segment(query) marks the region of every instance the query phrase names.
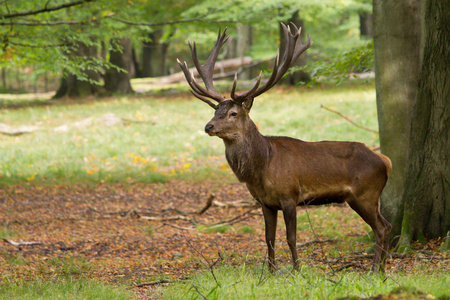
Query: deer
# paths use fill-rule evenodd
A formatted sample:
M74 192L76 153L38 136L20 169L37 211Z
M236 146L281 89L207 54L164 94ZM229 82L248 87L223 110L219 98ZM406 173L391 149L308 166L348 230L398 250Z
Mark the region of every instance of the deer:
M289 137L279 136L263 136L249 116L255 98L272 88L290 68L299 56L314 44L308 34L308 42L303 44L300 39L301 28L297 28L292 22L290 26L281 23L285 39L285 46L281 60L279 48L275 58L273 70L268 80L261 86L261 72L252 88L242 93L236 93L237 77L236 72L229 99L215 89L213 81L214 66L221 48L227 41L226 29L218 34L217 40L209 56L202 66L198 60L195 39L193 44L188 40L193 62L198 73L204 83L204 87L198 83L185 62L177 61L182 70L194 96L212 107L215 111L213 118L205 125L205 132L210 136L217 136L224 141L226 160L239 181L245 184L250 194L261 206L265 224L265 237L270 272L276 271L275 256L275 245L278 210L282 211L286 229L286 240L292 256L293 271L297 271L299 267L296 239L297 206L318 205L346 202L372 229L375 237L375 251L372 266L372 272L384 272L391 225L380 213L380 194L385 186L392 167L391 161L387 156L373 151L361 142L330 141L308 142Z

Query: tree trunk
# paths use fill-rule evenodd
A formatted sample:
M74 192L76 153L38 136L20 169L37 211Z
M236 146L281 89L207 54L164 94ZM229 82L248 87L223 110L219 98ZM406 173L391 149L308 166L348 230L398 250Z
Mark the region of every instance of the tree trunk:
M393 168L381 198L381 213L393 226L391 237L392 239L400 233L402 213L402 199L406 175L410 126L412 106L416 97L420 62L421 29L420 0L405 0L393 1L373 0L374 24L375 67L376 79L376 90L381 152L391 158Z
M289 74L285 79L281 79L281 81L290 85L296 85L302 82L308 82L312 79L309 74L303 71L297 71ZM291 18L286 24L294 23L298 28L302 27L300 38L302 42L307 41L306 29L305 31L304 20L300 19L298 11L296 11ZM294 66L302 66L306 65L307 59L307 51L301 55L293 65ZM280 24L280 53L284 53L284 49L283 45L285 45L284 37L284 33Z
M239 22L236 26L237 35L231 40L231 43L227 43L226 48L226 53L225 58L230 59L236 59L236 58L244 60L246 57L246 53L252 45L253 39L253 33L251 25L247 24L239 24ZM251 79L254 75L251 68L244 72L240 75L240 79L248 80Z
M412 115L409 150L409 163L407 171L407 178L403 195L404 209L402 228L399 251L409 248L412 240L427 238L445 237L450 230L450 89L450 85L448 81L450 77L450 53L449 49L450 41L450 1L434 0L426 0L424 8L424 43L423 58L418 93Z
M371 39L373 38L373 16L371 13L365 12L361 12L359 13L360 25L360 35L362 38Z
M127 94L133 92L130 81L131 77L131 72L133 67L132 54L132 43L130 38L123 38L118 41L123 51L116 50L110 52L110 63L114 65L123 70L123 71L114 68L110 68L106 71L105 76L105 88L108 93L116 93Z
M145 42L142 51L142 68L141 73L143 77L154 77L167 75L167 71L166 60L167 52L169 45L168 43L162 43L161 39L164 33L164 30L158 30L149 34L150 42Z
M73 74L69 74L62 78L60 87L53 98L60 98L66 96L73 98L79 98L101 94L103 91L102 87L94 83L84 80L80 80ZM78 43L76 51L73 51L70 55L85 57L96 57L98 52L97 46L88 46L81 42ZM100 81L100 74L92 70L84 70L86 77L94 81Z

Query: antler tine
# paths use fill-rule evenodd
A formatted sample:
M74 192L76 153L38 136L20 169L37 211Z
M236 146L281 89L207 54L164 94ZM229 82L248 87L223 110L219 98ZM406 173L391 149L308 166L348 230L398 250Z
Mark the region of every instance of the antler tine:
M188 42L190 48L193 61L196 68L205 85L205 88L198 84L193 74L190 72L186 62L183 63L177 59L178 63L182 70L190 87L192 88L191 92L194 96L203 101L215 109L217 109L217 105L213 104L208 98L212 99L220 103L225 100L225 97L215 90L213 82L213 76L214 66L218 56L220 49L229 38L226 34L226 27L222 34L220 29L219 32L218 37L213 49L204 65L201 65L197 56L197 50L195 40L192 45L189 39Z
M237 83L237 73L235 73L235 76L233 86L231 93L231 98L236 102L241 103L255 92L258 88L261 82L262 75L262 71L261 71L256 82L253 87L249 90L243 93L239 94L235 94L236 87Z
M197 98L206 103L214 109L217 110L218 106L213 103L208 99L198 94L192 90L189 91Z
M235 99L235 93L237 82L237 72L235 72L235 75L232 89L230 95L231 98L234 99Z
M312 43L309 33L308 36L308 42L305 44L301 44L301 42L299 38L300 44L299 42L300 47L298 48L296 47L295 51L293 56L292 63L294 63L300 55L310 47L312 46L313 42ZM301 32L301 27L300 30Z
M301 44L301 40L299 38L297 41L299 45L298 49L297 46L297 44L293 55L292 61L292 64L297 60L300 55L310 47L313 43L311 40L309 33L308 36L308 42L305 44ZM296 32L298 32L299 37L301 34L302 28L297 28L297 26L292 22L290 22L291 26L293 26Z
M177 61L181 68L186 78L188 83L192 89L196 92L196 94L204 95L204 89L196 82L194 77L189 70L186 62L182 63L181 63L178 58Z
M223 101L226 98L215 90L213 82L213 76L214 66L218 56L220 49L227 40L228 40L229 36L226 36L226 32L227 28L226 27L221 35L220 29L219 31L217 40L213 49L205 63L201 65L198 59L196 45L195 40L193 45L188 41L189 46L191 50L192 58L195 66L206 87L206 90L199 86L198 86L202 91L202 95L213 99L219 102Z
M241 94L235 94L234 91L236 87L236 77L234 83L231 98L237 102L243 102L247 98L251 97L254 98L268 90L276 84L302 53L312 45L312 43L308 34L308 43L303 45L300 40L301 27L300 29L291 22L291 26L295 29L294 34L292 34L290 27L282 23L281 24L286 44L280 63L279 54L279 49L276 57L272 74L267 82L262 86L256 89L254 88ZM258 81L254 87L259 85L259 79Z
M296 44L297 41L300 35L300 31L299 33L298 29L295 35L292 34L289 27L282 23L281 23L284 33L287 44L284 51L282 61L279 67L278 73L274 82L273 85L277 83L289 68L293 62L293 55L295 50Z

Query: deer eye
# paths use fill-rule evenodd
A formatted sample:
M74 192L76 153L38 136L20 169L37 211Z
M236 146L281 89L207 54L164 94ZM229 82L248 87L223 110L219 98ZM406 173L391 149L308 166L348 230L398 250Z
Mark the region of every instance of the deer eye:
M231 116L237 116L237 113L235 112L233 112L232 111Z

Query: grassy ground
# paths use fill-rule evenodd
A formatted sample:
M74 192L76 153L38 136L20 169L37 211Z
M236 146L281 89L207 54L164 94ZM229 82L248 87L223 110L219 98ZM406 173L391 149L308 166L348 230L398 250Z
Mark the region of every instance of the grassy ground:
M396 272L383 276L357 272L339 272L334 274L319 267L303 266L297 274L292 274L287 270L274 275L268 273L266 268L252 266L248 267L244 262L240 267L223 266L214 271L214 277L210 270L198 275L187 282L176 283L162 291L161 298L168 299L200 299L202 295L209 299L315 299L319 300L326 299L363 299L380 295L379 298L369 298L373 299L449 299L450 278L444 269L439 272L426 272L426 266L422 265L423 270L418 274Z
M155 97L126 97L78 103L0 110L0 122L15 128L25 125L38 127L37 131L15 137L0 135L0 184L15 184L26 181L42 184L89 182L97 183L108 182L162 182L176 178L202 179L212 176L220 178L229 173L223 157L223 143L218 139L207 136L202 130L214 113L210 107L190 96ZM251 115L264 135L286 135L310 141L325 140L356 140L364 142L369 146L377 146L378 135L357 128L332 113L320 109L320 103L345 113L361 125L377 129L374 88L370 85L355 85L355 86L313 90L279 89L256 99ZM102 118L108 114L113 114L123 122L114 126L106 126Z
M388 261L386 278L368 274L371 258L369 251L373 245L368 226L346 205L299 209L298 220L298 236L301 271L295 275L289 274L290 256L286 242L284 224L280 215L277 230L277 260L281 271L271 276L263 266L265 261L264 222L261 214L243 185L237 183L225 160L223 142L205 135L202 129L214 112L210 107L190 96L175 96L136 96L84 101L80 103L66 101L56 104L0 109L0 122L15 128L25 125L37 128L36 132L15 136L0 135L0 299L50 299L57 298L80 299L203 299L248 299L261 298L334 299L340 297L367 297L383 294L384 299L430 299L447 296L450 289L448 255L435 252L441 242L437 241L415 247L416 252L403 256L394 256ZM359 129L334 114L319 108L320 104L342 112L363 126L377 129L374 86L354 84L345 86L304 90L279 88L256 99L251 115L264 135L287 135L306 140L358 140L372 147L378 145L378 134ZM215 204L202 215L197 215L211 194L215 195ZM118 117L120 122L112 126L105 124L104 115ZM11 242L38 241L37 245L15 245Z

